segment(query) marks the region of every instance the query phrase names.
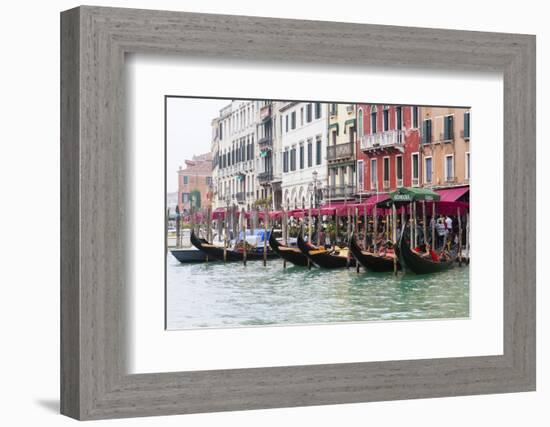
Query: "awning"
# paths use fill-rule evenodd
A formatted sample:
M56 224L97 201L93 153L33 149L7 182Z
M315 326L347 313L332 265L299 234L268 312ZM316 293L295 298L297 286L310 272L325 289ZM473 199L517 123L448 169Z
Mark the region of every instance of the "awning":
M440 197L440 201L449 202L453 202L457 201L469 191L469 186L463 186L461 187L457 187L441 189L436 190Z
M223 219L225 216L225 209L223 208L216 208L212 213L212 219L216 220L219 219Z
M425 200L426 201L440 201L440 195L432 190L426 188L414 187L402 187L390 193L391 200L396 203L402 203Z

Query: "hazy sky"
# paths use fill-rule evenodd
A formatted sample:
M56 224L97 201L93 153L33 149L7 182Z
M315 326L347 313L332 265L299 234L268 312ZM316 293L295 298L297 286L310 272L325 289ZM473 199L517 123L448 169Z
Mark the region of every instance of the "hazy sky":
M219 115L219 110L228 104L231 100L221 99L172 98L168 98L167 105L167 178L167 192L177 191L177 171L180 166L184 167L184 161L192 158L193 155L202 154L210 151L211 137L212 133L210 120Z

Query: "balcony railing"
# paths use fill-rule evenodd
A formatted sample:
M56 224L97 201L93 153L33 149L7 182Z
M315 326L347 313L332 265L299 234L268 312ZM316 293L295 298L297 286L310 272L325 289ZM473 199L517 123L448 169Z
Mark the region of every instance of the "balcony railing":
M392 130L388 131L380 132L372 134L364 135L360 138L361 149L365 151L378 149L383 148L389 148L393 147L397 148L402 149L404 144L404 132L401 130Z
M270 146L272 145L272 140L271 136L264 136L258 140L258 145L259 143L260 148Z
M266 172L262 172L258 173L257 177L259 182L263 184L264 183L268 183L272 181L273 177L273 173L270 171Z
M328 193L328 197L333 199L336 198L352 198L356 191L355 185L348 184L350 185L336 186L331 186L327 187Z
M327 147L327 160L331 161L334 160L346 159L354 156L354 145L353 141L348 143L339 144L335 145L331 145Z
M389 190L390 188L390 181L388 180L384 180L383 183L383 189L385 190Z

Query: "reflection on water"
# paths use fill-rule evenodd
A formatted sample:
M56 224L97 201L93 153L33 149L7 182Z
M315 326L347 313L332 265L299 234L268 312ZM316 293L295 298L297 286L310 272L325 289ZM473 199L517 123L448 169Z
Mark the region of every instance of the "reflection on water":
M182 265L169 253L167 259L167 329L180 329L210 327L234 327L252 325L277 325L412 319L461 318L469 316L469 267L457 267L446 272L429 275L400 274L396 277L391 273L356 273L356 269L323 270L315 268L288 267L284 269L281 260L270 261L265 268L261 262L249 262L246 267L239 263L224 264L219 262L190 265Z

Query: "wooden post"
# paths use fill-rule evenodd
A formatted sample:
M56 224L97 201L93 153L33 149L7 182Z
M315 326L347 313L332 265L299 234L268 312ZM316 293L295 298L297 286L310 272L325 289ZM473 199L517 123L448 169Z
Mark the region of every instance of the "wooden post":
M374 253L378 252L377 251L377 241L376 243L377 238L378 228L378 222L377 209L376 205L374 205L373 216L373 243Z
M458 233L459 237L458 242L459 266L462 266L462 227L461 214L460 207L457 208L458 222L458 226L459 230Z
M415 249L418 245L417 232L417 205L416 201L414 202L413 203L413 218L414 238L414 245Z
M357 207L355 209L355 226L353 232L356 236L357 235L358 227L358 223L359 211ZM360 264L356 258L356 272L359 273L360 271ZM350 252L350 243L348 240L348 255Z
M366 250L367 250L367 240L368 224L368 220L367 207L365 204L364 219L364 228L363 245L363 249Z
M422 208L423 228L423 239L425 245L427 242L427 236L426 211L426 204L424 199L422 202Z
M311 207L309 207L308 212L308 243L312 244L312 211Z
M414 238L413 219L413 202L410 202L409 207L409 222L408 220L409 228L409 241L410 239L409 245L411 249L414 247Z
M320 208L318 208L317 221L317 246L319 246L319 248L322 244L324 247L324 242L321 242L321 237L320 239L321 231L322 227L321 220Z
M435 250L437 249L437 245L435 239L435 227L436 221L435 212L436 214L435 205L435 201L432 201L432 216L431 229L432 245L432 249Z
M393 265L394 275L397 275L397 258L396 254L397 236L397 213L395 203L392 203L392 215L393 233L392 237L393 241L393 254L394 252L393 261Z
M243 235L242 241L243 247L243 262L244 266L246 266L247 260L247 250L246 229L246 222L245 211L244 206L241 211L241 219L240 217L241 223L241 227Z
M406 212L405 214L406 209L405 205L402 205L401 208L401 233L404 233L404 231L406 223Z
M334 242L331 242L333 246L335 246L337 241L338 241L339 225L339 221L338 216L336 210L335 211L334 217L335 219L335 237Z
M264 213L264 236L263 257L263 262L264 268L267 264L267 233L269 214L269 208L266 203L266 205Z
M288 246L288 238L287 231L288 233L287 213L286 211L283 207L282 211L281 220L281 224L282 232L283 242L285 246ZM283 258L283 266L286 270L286 260L287 259Z
M346 239L350 240L349 239L351 226L351 218L350 213L350 209L348 206L347 211L347 223L346 232L347 234ZM346 268L349 269L350 265L350 257L349 244L346 258Z
M224 221L225 228L224 235L224 245L223 258L225 264L227 261L227 247L228 241L229 223L228 225L229 217L229 210L228 206L225 210Z

